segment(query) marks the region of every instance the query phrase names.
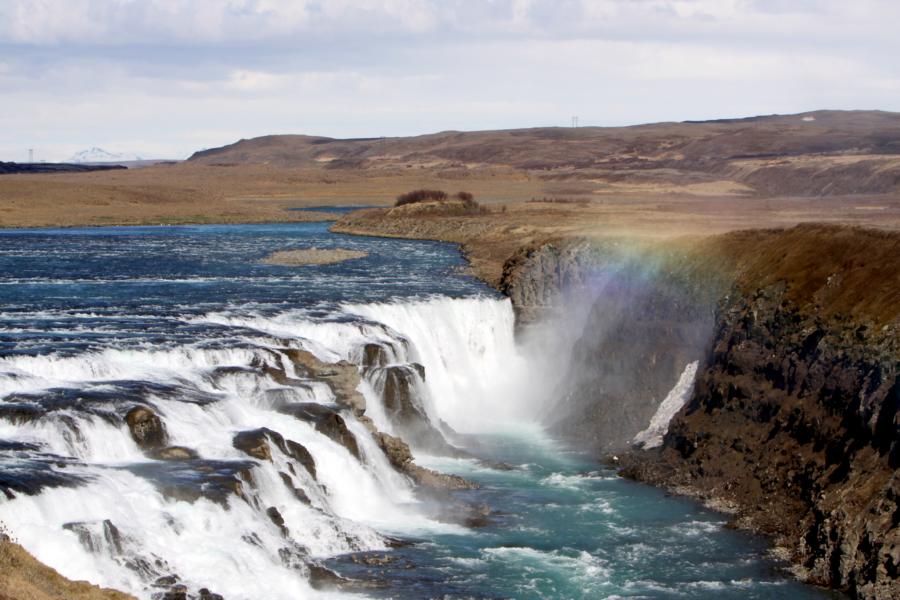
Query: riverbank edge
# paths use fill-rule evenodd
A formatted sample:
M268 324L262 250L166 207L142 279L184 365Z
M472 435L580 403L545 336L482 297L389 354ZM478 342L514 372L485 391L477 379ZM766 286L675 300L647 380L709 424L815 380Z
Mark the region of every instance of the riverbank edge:
M84 581L75 581L65 578L55 570L37 560L22 547L4 534L0 533L0 600L17 600L21 598L28 600L137 600L135 597L112 589L99 587Z

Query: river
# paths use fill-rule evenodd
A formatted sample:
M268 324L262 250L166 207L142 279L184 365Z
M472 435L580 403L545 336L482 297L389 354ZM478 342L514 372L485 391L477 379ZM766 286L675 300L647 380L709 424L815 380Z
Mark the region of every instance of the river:
M655 489L626 481L543 432L537 415L556 383L538 359L516 346L510 302L468 274L457 247L444 243L344 236L328 233L326 223L0 230L0 521L31 554L67 576L127 591L140 598L160 598L172 584L184 585L191 598L203 587L230 600L354 596L412 598L819 598L831 596L782 576L759 539L725 528L723 517ZM385 402L384 382L390 368L406 374L413 408L439 443L418 439L412 449L419 465L468 478L481 487L453 492L441 501L421 493L389 464L361 415L337 403L329 384L287 360L301 349L325 364L343 361L359 365L366 416L382 432L402 434L395 409ZM174 460L156 460L132 438L124 418L135 407L151 409L165 426L166 444L191 452ZM259 263L271 251L310 247L361 250L367 257L332 265L286 267ZM264 427L303 447L316 464L313 472L270 438L271 458L260 460L237 448L235 436ZM355 453L291 410L314 403L341 417L359 449ZM366 584L331 591L310 584L323 567ZM453 515L458 506L485 507L477 524ZM363 368L367 344L383 349L383 362Z

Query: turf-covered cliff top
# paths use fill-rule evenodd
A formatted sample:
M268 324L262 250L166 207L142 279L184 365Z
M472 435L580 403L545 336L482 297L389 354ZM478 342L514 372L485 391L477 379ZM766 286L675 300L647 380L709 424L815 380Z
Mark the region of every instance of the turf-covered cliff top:
M882 325L896 321L900 315L900 233L855 227L815 224L803 224L792 228L779 230L770 229L731 232L702 242L701 246L712 258L721 257L729 265L738 284L747 292L782 281L787 284L787 297L798 305L823 317L841 316Z

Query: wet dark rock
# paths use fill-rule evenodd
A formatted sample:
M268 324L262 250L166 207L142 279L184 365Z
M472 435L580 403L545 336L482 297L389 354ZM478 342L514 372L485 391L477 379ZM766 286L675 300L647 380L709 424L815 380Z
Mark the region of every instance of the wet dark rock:
M427 417L418 400L415 389L416 383L416 377L420 377L418 370L409 365L396 365L383 368L380 375L383 379L382 388L382 397L385 409L388 413L389 418L400 426L409 428L427 426L428 430L432 430Z
M703 358L712 335L717 287L711 283L698 285L689 270L672 268L659 273L648 273L647 258L629 259L614 254L606 258L610 263L596 265L592 276L603 291L587 314L582 334L574 346L568 371L565 399L554 412L558 420L551 428L582 447L590 448L596 455L628 449L635 435L647 427L660 404L679 380L687 365Z
M272 461L271 451L267 439L267 433L271 431L263 427L258 429L240 432L233 437L233 446L237 449L259 460Z
M298 419L312 424L316 430L346 448L356 459L360 460L360 453L356 438L348 429L344 420L335 409L325 405L314 403L295 403L280 407L278 411L292 416Z
M41 448L36 444L16 441L4 440L0 440L0 452L37 452Z
M396 558L388 554L378 553L359 553L351 555L350 559L353 563L371 566L382 566L390 564L396 561Z
M365 369L371 369L377 367L382 367L387 366L390 362L390 356L387 349L383 344L377 343L367 343L362 347L361 366Z
M188 460L193 460L199 458L198 453L192 449L180 446L168 446L168 447L156 449L149 452L148 455L152 458L159 460L179 461Z
M575 290L588 285L594 268L605 260L590 243L584 240L573 239L556 243L537 243L524 246L505 262L498 288L511 299L516 313L516 323L520 326L539 320L560 306L565 291Z
M491 524L491 516L493 513L492 509L487 504L482 504L480 505L471 505L469 515L464 522L467 527L474 528L480 528L485 527Z
M413 462L413 457L408 444L398 437L392 436L381 431L374 436L376 442L385 454L389 461L397 470L404 471L408 465Z
M198 600L224 600L223 596L219 594L211 592L208 588L201 588L198 592Z
M305 383L300 380L289 377L286 372L282 369L268 365L265 365L260 368L262 372L271 379L280 385L287 386L296 386L305 387Z
M325 567L313 564L308 565L309 573L309 583L315 589L319 590L332 589L336 588L345 581L344 578L340 577L337 573Z
M266 509L266 514L272 522L274 524L281 530L282 534L286 537L289 535L289 531L282 516L276 507L270 507Z
M0 419L7 420L15 424L25 424L39 419L46 412L40 405L28 403L16 403L5 401L0 403Z
M233 446L251 456L261 460L272 461L272 456L269 444L274 444L282 453L300 463L315 480L316 476L316 467L314 459L307 449L302 445L292 440L285 440L281 434L266 427L240 432L233 437Z
M305 491L295 486L293 481L288 473L280 472L278 473L284 484L294 495L298 500L307 505L311 505L311 501Z
M189 600L187 587L182 584L176 584L163 594L160 596L161 600Z
M317 476L316 464L314 459L310 452L302 445L292 440L288 439L284 443L286 450L282 451L302 465L315 480Z
M127 552L125 556L117 558L118 562L139 575L141 579L146 580L153 578L165 577L160 573L171 573L171 568L164 559L152 554L146 556ZM175 576L174 582L178 582L178 577ZM166 586L157 586L160 587L168 587Z
M105 547L111 556L119 556L123 554L123 539L119 529L108 519L101 522L72 522L64 524L63 528L76 534L80 543L89 553L100 553Z
M373 435L376 442L385 454L391 464L394 468L410 477L413 481L424 487L440 490L452 490L477 489L478 485L459 476L439 473L415 464L409 446L401 439L379 431Z
M779 283L750 293L736 292L721 304L716 331L705 370L699 373L694 394L683 410L673 419L660 452L624 457L623 474L698 496L712 503L736 508L736 523L774 537L776 544L788 550L801 577L810 582L847 591L855 597L869 599L892 598L900 585L894 556L900 546L900 474L894 461L900 450L900 340L888 330L872 332L851 321L825 320L814 311L805 310L790 301L788 286Z
M314 589L323 591L337 589L349 591L363 589L378 586L378 583L356 580L352 580L341 576L333 570L318 564L310 563L307 566L309 582Z
M142 450L151 450L163 447L167 444L168 437L164 425L160 419L151 409L141 406L133 407L126 415L125 419L134 440Z
M172 574L158 577L153 583L153 587L164 588L169 588L178 583L180 579L177 575Z
M333 363L325 363L319 360L311 353L303 350L292 348L283 348L278 351L291 361L297 371L304 373L308 378L327 383L335 395L335 400L339 405L360 413L364 412L366 407L365 398L357 391L360 381L360 377L357 365L344 361Z
M0 490L6 498L12 500L15 493L29 495L36 495L42 492L45 488L62 487L74 487L89 482L89 477L59 471L70 464L76 464L74 460L50 455L40 455L30 458L17 458L14 465L0 469Z
M447 442L442 432L433 425L421 404L419 393L419 382L424 380L424 367L416 363L401 365L394 365L372 368L367 376L381 396L386 415L399 435L406 441L418 449L422 449L435 454L461 457L464 453Z
M123 468L152 482L162 494L169 498L193 503L201 498L205 498L225 506L229 497L235 495L245 500L244 484L252 481L251 470L256 463L248 461L232 461L197 459L189 461L161 461L128 465Z
M386 545L390 548L396 549L399 548L403 548L415 545L416 543L410 540L391 537L385 537L384 540Z
M298 544L289 540L285 540L289 545L279 548L278 552L279 557L283 565L287 568L301 570L305 568L307 564L308 554L307 550Z

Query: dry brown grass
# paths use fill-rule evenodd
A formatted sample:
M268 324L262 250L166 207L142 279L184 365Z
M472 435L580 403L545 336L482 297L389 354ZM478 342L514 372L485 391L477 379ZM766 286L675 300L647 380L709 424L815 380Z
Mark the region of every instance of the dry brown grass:
M727 269L732 270L737 282L746 290L750 291L781 282L788 284L787 297L797 305L823 318L838 317L870 322L878 327L900 319L900 232L817 224L804 224L787 230L755 230L736 232L703 240L698 247L700 252L718 261Z
M7 541L0 540L0 600L135 600L133 596L116 591L98 587L85 582L74 582L67 579L54 570L42 564L32 557L20 545Z
M448 241L462 244L476 274L492 284L499 282L503 264L519 247L565 237L606 238L625 238L650 242L697 239L737 230L782 228L810 222L852 225L887 230L900 230L900 197L744 199L673 196L634 196L596 198L589 204L522 202L508 203L504 212L495 208L487 214L475 217L420 213L408 215L398 210L373 210L347 215L336 224L335 230L350 233L376 233L382 235ZM873 210L858 210L872 206Z
M389 204L397 195L413 189L428 188L471 191L483 205L512 203L540 197L575 197L612 207L611 221L645 219L665 224L669 216L693 212L701 222L710 220L704 208L717 211L730 200L737 216L749 214L758 224L761 207L773 207L763 220L776 224L804 219L814 207L823 207L823 219L854 223L871 220L835 206L832 200L853 202L853 194L900 196L900 115L889 112L816 112L814 122L795 115L702 123L662 123L623 128L535 129L460 133L451 132L408 138L341 140L303 136L267 136L208 151L194 161L129 170L74 174L0 176L0 227L208 222L304 221L317 217L285 208L323 204ZM798 200L794 203L802 216L792 216L788 196L825 197L823 201ZM893 203L880 214L892 219Z
M0 176L0 227L183 223L276 222L316 220L323 218L307 212L285 210L297 207L358 204L389 205L399 193L435 184L453 188L460 187L458 178L422 171L373 174L355 171L300 170L260 165L218 167L182 163L178 165L162 165L133 170L98 173ZM489 171L466 177L464 185L486 203L501 202L530 197L542 192L544 183L522 174L501 174Z

